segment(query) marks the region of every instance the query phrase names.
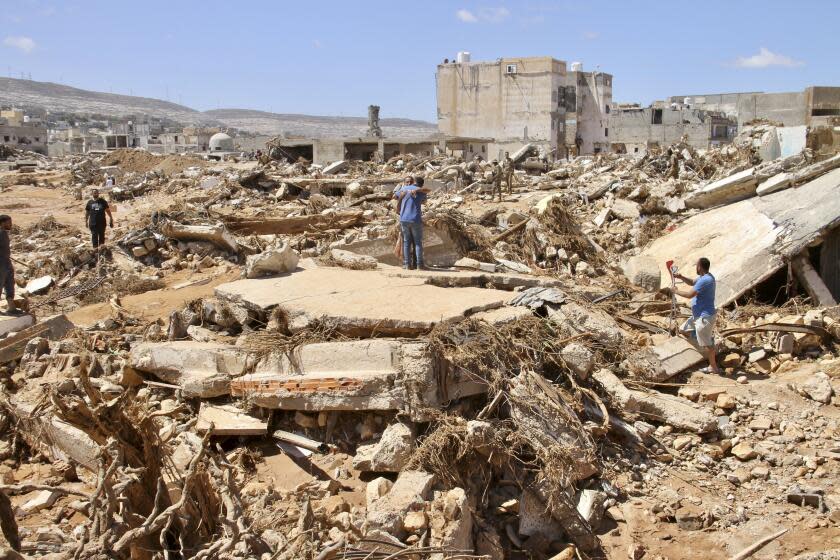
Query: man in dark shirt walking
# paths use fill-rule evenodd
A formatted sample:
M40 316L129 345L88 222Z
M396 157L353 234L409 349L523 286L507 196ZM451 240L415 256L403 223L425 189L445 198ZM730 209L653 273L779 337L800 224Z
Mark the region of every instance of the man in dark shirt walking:
M10 240L9 233L12 227L12 220L10 216L6 215L0 215L0 290L5 291L9 314L21 314L14 301L15 289L14 268L11 259Z
M86 216L86 222L91 232L92 242L93 247L98 250L105 242L105 238L106 222L105 218L106 214L110 220L110 228L114 227L112 215L108 203L99 194L98 189L93 189L91 193L92 197L87 203L85 208Z

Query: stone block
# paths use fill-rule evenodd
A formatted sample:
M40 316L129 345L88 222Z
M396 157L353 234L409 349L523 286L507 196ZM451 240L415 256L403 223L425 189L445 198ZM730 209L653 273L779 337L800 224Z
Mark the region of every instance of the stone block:
M622 269L625 276L631 283L644 289L653 292L659 290L661 283L661 271L659 265L656 260L651 257L643 256L633 256L623 264Z

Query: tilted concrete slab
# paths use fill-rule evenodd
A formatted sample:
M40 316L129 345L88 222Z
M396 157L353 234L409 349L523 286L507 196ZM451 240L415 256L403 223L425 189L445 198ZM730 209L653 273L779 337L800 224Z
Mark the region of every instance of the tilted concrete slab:
M689 195L684 201L689 208L709 208L716 205L725 204L753 196L756 191L757 179L755 175L756 169L750 168L706 185L699 190Z
M188 397L209 398L229 394L231 379L242 375L251 369L257 358L245 350L234 346L215 343L203 343L191 341L178 341L161 343L143 343L133 347L130 353L129 365L136 370L153 374L162 381L180 386Z
M302 330L314 321L322 321L351 336L369 336L373 334L398 335L417 335L426 333L437 323L461 320L468 315L502 306L511 295L506 291L471 287L459 288L443 288L430 285L425 277L403 277L376 270L351 270L315 266L277 277L241 280L217 286L215 292L218 297L234 301L265 313L279 306L287 313L291 331Z
M212 435L266 435L268 422L249 414L233 405L213 405L203 402L200 407L196 430L203 433L209 430L212 424Z
M401 341L392 339L377 338L364 340L308 344L297 348L290 354L272 354L258 364L254 373L249 373L231 381L232 396L246 397L257 406L290 410L400 410L409 412L428 406L436 406L449 399L467 396L486 391L486 385L456 374L437 375L426 343Z
M642 254L656 259L665 278L668 274L665 262L673 259L683 273L690 275L699 257L709 257L717 282L716 305L720 307L729 303L770 276L805 248L817 241L823 233L840 225L840 169L836 169L801 186L717 208L692 216L674 231L654 241Z
M20 358L23 354L26 344L35 337L42 337L52 340L59 340L75 327L65 314L61 314L46 318L36 324L22 329L15 334L0 341L0 364ZM27 315L19 319L32 318Z

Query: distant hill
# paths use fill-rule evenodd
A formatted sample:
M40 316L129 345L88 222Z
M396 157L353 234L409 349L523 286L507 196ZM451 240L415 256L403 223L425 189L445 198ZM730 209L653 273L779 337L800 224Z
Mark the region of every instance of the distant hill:
M0 77L0 105L9 105L24 109L32 109L67 112L82 115L101 115L118 117L147 115L152 118L164 118L185 125L200 125L233 127L258 134L312 137L325 137L364 136L367 130L367 117L314 116L294 114L282 114L246 109L219 109L203 112L181 105L157 99L91 91L54 83ZM379 121L385 136L410 138L430 135L438 131L436 125L428 122L397 118L386 118Z
M60 111L88 115L93 114L119 117L131 115L148 115L155 118L167 118L186 125L205 124L214 124L211 118L198 111L185 106L157 99L90 91L54 83L0 77L0 104L26 109L39 109L51 111Z
M261 134L270 135L284 134L289 136L320 137L349 137L366 135L368 124L366 117L313 116L296 114L282 114L246 109L217 109L204 112L204 114L229 126ZM379 121L385 137L400 137L413 138L437 133L437 126L429 122L399 118L384 118Z

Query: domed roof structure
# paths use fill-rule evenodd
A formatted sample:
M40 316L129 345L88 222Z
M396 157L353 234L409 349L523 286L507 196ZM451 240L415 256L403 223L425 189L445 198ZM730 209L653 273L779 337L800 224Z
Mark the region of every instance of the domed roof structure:
M209 140L209 148L210 152L223 151L229 152L234 150L234 143L232 137L227 134L221 132L213 135Z

